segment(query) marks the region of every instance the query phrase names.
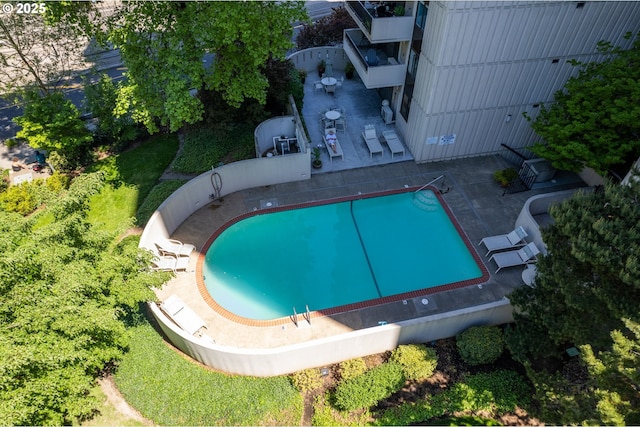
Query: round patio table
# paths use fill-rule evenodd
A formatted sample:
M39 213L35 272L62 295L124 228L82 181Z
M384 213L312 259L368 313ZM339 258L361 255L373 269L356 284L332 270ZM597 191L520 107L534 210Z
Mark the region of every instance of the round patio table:
M330 110L325 113L326 120L327 119L331 121L334 121L340 118L341 114L340 111L336 110Z
M337 79L333 77L325 77L321 79L321 83L326 87L327 86L331 86L336 85L337 81Z

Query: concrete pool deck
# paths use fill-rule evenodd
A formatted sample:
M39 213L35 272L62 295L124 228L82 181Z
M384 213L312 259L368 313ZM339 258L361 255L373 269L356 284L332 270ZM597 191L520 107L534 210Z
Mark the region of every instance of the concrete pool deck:
M503 190L493 181L492 173L507 166L500 156L485 156L417 165L411 161L313 175L309 180L248 189L225 196L222 202L215 202L200 209L190 217L173 233L172 237L195 245L200 250L215 229L238 215L265 207L269 202L280 206L426 184L440 175L445 175L445 187L450 190L442 196L474 246L485 236L510 232L526 200L533 195L585 186L579 181L558 182L551 188L542 188L503 196ZM509 268L493 275L496 268L484 255L484 250L477 251L490 273L490 279L484 284L428 295L428 304L422 304L420 297L313 319L310 324L299 315L299 327L292 322L280 326L256 327L242 325L229 320L211 309L198 291L196 284L195 269L198 253L192 254L188 270L178 274L155 293L161 301L174 294L178 296L203 319L207 327L207 334L219 345L240 348L270 348L299 343L375 326L382 322L390 323L432 315L503 300L514 288L524 285L521 278L522 267ZM274 258L274 268L282 268L283 263Z

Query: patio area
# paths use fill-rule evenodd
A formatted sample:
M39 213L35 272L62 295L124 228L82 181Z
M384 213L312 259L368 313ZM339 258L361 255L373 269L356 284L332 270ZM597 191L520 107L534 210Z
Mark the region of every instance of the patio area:
M314 82L321 81L316 71L309 72L304 88L304 103L302 113L309 135L312 147L320 147L321 152L322 168L312 170L312 174L340 171L364 167L414 160L398 132L401 143L405 149L404 155L395 154L392 159L392 154L388 146L383 142L382 132L396 129L393 124L386 125L381 115L382 101L375 90L367 90L357 76L352 79L340 80L344 75L343 71L336 70L333 74L343 84L335 88L335 94L327 93L322 89L315 89ZM331 160L322 138L324 134L323 112L333 108L344 109L346 120L346 127L343 131L338 127L337 137L344 154L344 158L336 157ZM378 154L371 155L361 135L367 125L374 125L383 149L382 155Z

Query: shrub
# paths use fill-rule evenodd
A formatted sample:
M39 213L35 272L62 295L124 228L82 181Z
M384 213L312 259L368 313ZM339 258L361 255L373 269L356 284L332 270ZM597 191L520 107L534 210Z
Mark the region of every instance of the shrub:
M531 396L531 389L525 379L514 371L499 370L495 372L478 374L468 377L465 382L456 384L452 387L440 393L415 402L405 402L398 406L387 409L379 415L375 423L377 425L409 425L447 416L475 413L481 411L493 417L514 411L516 406L525 407L529 404ZM482 419L480 422L473 421L474 425L492 425L488 419ZM443 419L438 422L434 422L433 425L442 425ZM457 424L450 425L462 425L458 418Z
M21 184L12 186L0 195L0 208L5 211L18 213L24 216L28 215L36 209L38 205L38 200L36 196L36 192L32 190L34 186L31 182L26 182Z
M356 413L338 410L330 405L330 397L329 393L326 393L316 396L313 405L313 413L311 423L312 426L365 426L370 425L371 414L369 410L359 411Z
M375 367L359 376L339 383L334 394L335 404L339 409L346 410L353 410L371 406L388 397L402 387L405 379L400 365L393 362L388 362Z
M3 169L1 170L0 171L0 192L4 191L8 188L9 184L9 169Z
M295 373L290 376L292 384L301 392L305 393L319 388L323 385L323 379L321 375L320 370L316 368L312 368L310 369L303 370Z
M341 362L338 369L340 376L341 381L348 380L364 374L367 370L366 362L361 358L357 358Z
M402 368L406 379L411 380L418 380L430 377L436 369L437 363L437 355L433 349L420 344L411 344L409 345L401 345L392 352L390 360L399 364Z
M456 342L459 353L464 361L470 365L474 366L494 362L499 358L503 351L504 346L503 333L499 327L487 325L485 326L478 326L467 329L456 337Z
M69 188L70 180L69 176L65 175L56 172L48 178L47 178L45 182L45 186L54 193L58 193Z
M163 181L154 187L152 189L139 208L136 214L136 225L143 228L153 213L169 196L187 181L181 180L169 180L167 181Z
M15 212L25 216L35 211L38 207L51 201L59 194L68 188L70 180L67 176L55 173L45 180L39 179L15 185L9 186L4 192L0 193L0 209L9 212Z
M308 25L304 25L296 38L296 43L298 50L321 46L334 45L341 43L343 39L343 30L355 27L356 25L350 15L343 6L338 8L334 8L332 14L321 18L317 21Z
M493 176L496 182L498 182L502 187L506 187L519 176L517 171L513 168L506 168L508 169L500 170L494 172Z

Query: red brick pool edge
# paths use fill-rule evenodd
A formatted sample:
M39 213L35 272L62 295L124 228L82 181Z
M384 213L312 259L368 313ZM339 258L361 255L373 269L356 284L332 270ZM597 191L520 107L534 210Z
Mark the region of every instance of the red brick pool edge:
M260 320L245 318L227 310L216 302L209 293L204 282L203 269L206 254L210 246L221 233L232 225L249 217L262 214L297 209L390 195L417 191L421 187L415 186L404 188L342 197L269 208L244 213L228 221L213 232L200 252L195 269L197 287L205 302L216 312L227 319L242 325L258 327L268 327L288 324L292 322L292 316L288 316L269 320ZM482 273L480 277L394 295L310 312L310 318L318 318L375 306L462 288L487 282L490 275L482 260L440 193L436 188L430 186L425 189L430 189L436 196Z

